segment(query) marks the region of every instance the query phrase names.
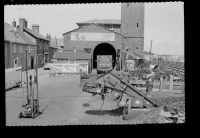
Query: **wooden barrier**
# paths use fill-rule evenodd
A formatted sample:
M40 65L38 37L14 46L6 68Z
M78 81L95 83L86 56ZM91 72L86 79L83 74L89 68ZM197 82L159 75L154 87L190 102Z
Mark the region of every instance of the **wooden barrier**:
M170 81L166 82L164 81L163 76L160 77L160 81L159 90L161 93L164 88L165 90L167 85L168 88L166 89L169 89L170 92L172 92L176 89L175 88L174 86L184 86L184 81L183 83L181 82L174 82L174 76L172 75L170 75ZM164 87L165 85L165 88Z
M50 75L57 74L75 74L75 73L79 74L81 69L82 71L80 72L84 73L88 73L88 64L76 64L60 63L54 63L51 65L50 74Z
M5 90L9 89L18 85L21 85L22 81L22 67L17 67L13 68L5 69Z

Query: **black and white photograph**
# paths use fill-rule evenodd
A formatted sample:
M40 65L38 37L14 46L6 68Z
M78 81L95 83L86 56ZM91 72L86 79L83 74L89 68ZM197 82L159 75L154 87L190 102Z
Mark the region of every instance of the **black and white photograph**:
M154 124L185 124L185 73L184 6L184 2L159 2L155 3L147 2L124 2L122 3L94 3L60 4L44 4L4 5L4 54L5 76L5 126L38 126L95 125L106 125L129 124L133 125Z

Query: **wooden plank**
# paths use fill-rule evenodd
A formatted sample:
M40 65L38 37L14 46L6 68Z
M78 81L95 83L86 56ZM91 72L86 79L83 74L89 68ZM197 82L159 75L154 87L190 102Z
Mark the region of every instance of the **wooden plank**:
M163 76L161 76L160 79L160 84L159 91L162 92L163 84Z
M170 75L170 92L173 92L173 75Z

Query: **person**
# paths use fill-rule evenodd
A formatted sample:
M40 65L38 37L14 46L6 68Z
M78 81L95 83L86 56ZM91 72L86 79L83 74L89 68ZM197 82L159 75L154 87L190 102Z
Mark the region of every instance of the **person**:
M147 90L146 88L146 93L148 97L152 97L150 95L152 91L153 87L153 79L155 75L154 71L152 70L154 69L149 69L149 71L147 75L146 74L147 81L146 82Z

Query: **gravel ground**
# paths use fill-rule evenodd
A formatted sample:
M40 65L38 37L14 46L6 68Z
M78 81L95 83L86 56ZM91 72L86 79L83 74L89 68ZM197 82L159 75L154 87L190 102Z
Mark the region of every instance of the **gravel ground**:
M101 96L93 96L90 94L81 91L80 86L79 88L80 76L78 75L63 75L55 77L49 77L49 71L44 70L39 68L39 76L38 80L39 84L39 93L40 111L44 112L39 116L34 119L19 119L18 116L21 111L22 99L22 94L23 88L16 88L6 91L6 125L9 126L34 126L34 125L38 126L59 125L77 125L100 124L134 124L137 123L133 120L122 120L122 116L120 111L116 109L117 107L116 102L112 101L112 94L108 95L101 110L99 110L102 104ZM162 94L155 92L154 95L170 95L166 92L163 92ZM182 95L182 93L173 93L173 95ZM139 111L138 115L143 112Z

